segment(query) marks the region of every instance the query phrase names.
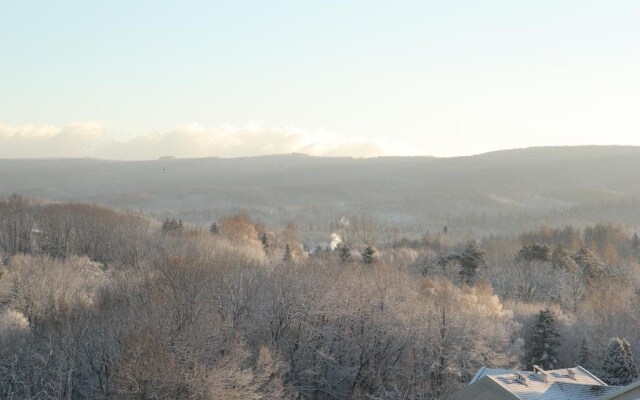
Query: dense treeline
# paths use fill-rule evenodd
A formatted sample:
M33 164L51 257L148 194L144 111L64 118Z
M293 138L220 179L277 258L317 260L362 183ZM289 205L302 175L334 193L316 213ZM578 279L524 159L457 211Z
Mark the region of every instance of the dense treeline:
M15 195L0 200L0 397L12 399L164 399L444 399L465 384L479 367L524 367L540 361L536 349L549 343L555 354L549 367L574 366L578 361L597 373L606 372L612 362L607 352L614 343L629 343L629 353L640 354L640 277L637 259L640 240L618 225L600 225L580 231L572 228L523 233L520 238L492 237L476 242L445 232L415 240L380 231L371 217L337 221L331 247L305 246L293 223L276 231L244 214L232 215L200 228L172 219L157 221L138 214L84 204L39 203Z

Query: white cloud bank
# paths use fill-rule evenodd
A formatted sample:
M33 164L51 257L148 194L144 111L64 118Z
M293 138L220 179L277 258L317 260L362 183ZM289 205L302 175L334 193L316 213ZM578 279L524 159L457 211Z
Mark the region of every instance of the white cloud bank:
M311 130L294 127L270 127L258 122L252 122L243 127L227 125L212 127L205 127L198 124L183 125L174 129L140 135L129 139L119 140L110 139L103 124L93 122L78 122L62 127L44 125L40 126L34 125L10 126L0 124L0 158L63 157L92 157L129 160L155 159L162 156L187 157L235 157L273 154L302 153L317 156L343 156L364 157L419 154L419 150L413 146L400 144L397 140L342 136L322 129Z
M49 125L33 125L9 126L0 124L0 157L7 158L52 157L85 157L91 155L98 143L104 135L104 128L102 124L91 122L81 122L70 124L62 128Z

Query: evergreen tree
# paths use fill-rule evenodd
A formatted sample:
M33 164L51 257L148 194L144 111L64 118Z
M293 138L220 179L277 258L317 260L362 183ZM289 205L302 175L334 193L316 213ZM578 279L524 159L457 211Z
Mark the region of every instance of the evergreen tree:
M636 255L640 255L640 238L636 232L633 236L632 239L632 249L634 254Z
M572 257L572 253L568 250L561 244L557 244L552 254L552 259L551 261L554 268L571 272L577 272L578 268L576 263Z
M552 250L547 244L536 242L532 242L522 247L518 252L516 258L520 260L529 261L535 261L550 262L552 259Z
M181 220L179 221L174 218L170 219L166 218L163 223L162 228L162 232L165 233L171 233L179 231L181 231L183 227L183 224Z
M165 233L171 230L171 222L169 218L165 218L164 222L163 220L162 228L161 228L163 233Z
M263 232L260 236L260 240L262 244L263 249L265 254L268 255L269 253L268 248L269 250L269 242L268 237L266 232ZM289 246L288 243L287 246Z
M210 227L209 231L213 234L218 234L219 232L219 228L216 222L213 222Z
M460 273L462 283L470 285L474 282L477 272L477 268L485 264L485 251L480 248L475 241L470 241L460 256L459 260L461 268Z
M349 248L343 243L342 243L338 245L338 255L340 263L346 263L350 261L351 259L351 252Z
M629 343L625 339L615 338L609 342L606 354L603 361L602 368L602 378L608 385L626 385L638 378L638 371L630 349Z
M581 366L589 370L592 368L591 363L591 351L588 345L585 337L582 341L577 355L576 360L577 365Z
M559 334L555 326L555 315L548 309L540 310L538 321L535 326L528 348L527 365L530 370L535 364L544 369L554 369L558 362L556 358L558 346L560 345Z
M286 263L288 263L292 261L292 252L289 244L286 244L284 253L283 260Z
M601 278L604 274L603 265L598 256L586 247L581 247L572 257L575 262L580 268L587 279L591 281Z
M459 263L460 261L461 256L458 254L454 253L450 253L449 255L437 257L436 264L444 268L453 263Z
M377 261L377 257L375 255L375 251L370 245L365 248L365 249L361 255L362 257L363 262L368 265L372 264Z

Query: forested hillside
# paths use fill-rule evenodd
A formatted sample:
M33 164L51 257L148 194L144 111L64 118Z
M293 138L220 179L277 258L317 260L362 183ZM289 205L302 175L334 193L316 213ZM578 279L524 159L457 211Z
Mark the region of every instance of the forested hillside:
M290 220L295 220L304 236L314 237L331 228L331 223L344 215L360 215L366 212L381 223L417 234L447 226L458 232L467 232L473 235L516 233L543 225L561 226L569 224L581 227L603 221L622 223L634 227L640 225L640 189L637 184L640 177L640 148L619 146L535 148L494 152L470 157L439 158L427 157L395 157L362 159L312 157L301 155L270 156L224 159L220 158L185 159L164 158L153 161L113 161L86 159L58 159L0 160L0 194L9 195L15 193L47 200L82 201L115 207L142 210L159 218L174 217L196 223L203 223L231 213L247 211L270 225L283 227Z
M638 375L617 376L619 359L609 355L621 346L640 357L640 238L627 225L605 222L583 226L540 227L515 233L480 235L473 240L441 229L436 233L406 236L401 229L381 231L374 217L356 219L342 218L326 222L327 246L306 247L295 218L288 225L271 225L252 213L227 213L208 220L206 226L173 218L159 219L140 213L81 203L40 201L10 194L0 200L0 398L145 399L445 399L468 382L479 367L560 368L580 364L612 383L624 384Z

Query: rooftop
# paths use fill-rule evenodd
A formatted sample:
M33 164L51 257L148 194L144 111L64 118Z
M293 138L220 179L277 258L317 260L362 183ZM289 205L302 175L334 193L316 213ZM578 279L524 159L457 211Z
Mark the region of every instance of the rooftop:
M465 389L460 392L461 399L472 398L467 396L473 392L472 387L475 386L487 388L491 387L497 390L501 388L507 391L511 396L506 396L514 399L527 400L595 400L619 389L618 387L609 386L581 366L575 368L551 370L545 371L535 366L534 371L523 371L485 368L480 369L471 381L468 387L470 390Z

